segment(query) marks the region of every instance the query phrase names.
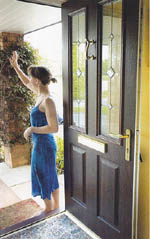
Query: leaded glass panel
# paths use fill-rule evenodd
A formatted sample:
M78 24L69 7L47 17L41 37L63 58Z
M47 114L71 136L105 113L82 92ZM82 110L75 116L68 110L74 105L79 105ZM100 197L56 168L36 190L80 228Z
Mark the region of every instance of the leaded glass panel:
M72 103L73 107L72 117L73 121L72 124L77 127L81 128L85 130L86 124L85 120L86 108L86 87L85 83L86 79L86 61L85 48L86 30L85 15L85 11L82 11L73 16L72 17L72 67L73 85L72 89L73 101Z
M111 1L113 2L103 5L102 10L102 68L102 74L101 97L101 134L105 135L114 134L119 134L120 124L119 126L120 106L120 96L121 88L120 90L121 84L121 74L120 70L121 66L121 49L122 27L122 1Z

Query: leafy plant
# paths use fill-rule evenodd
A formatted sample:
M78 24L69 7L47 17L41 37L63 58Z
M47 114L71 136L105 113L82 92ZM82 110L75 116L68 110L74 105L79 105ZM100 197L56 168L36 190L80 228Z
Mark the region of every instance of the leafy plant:
M0 163L4 161L4 148L2 147L0 147Z
M62 137L56 136L57 147L56 162L57 173L59 174L63 174L64 170L64 146L63 139L61 138Z
M38 50L33 48L28 42L24 42L23 46L20 46L12 44L4 50L0 49L0 92L1 90L0 99L1 106L0 113L0 144L2 145L20 143L24 144L26 141L23 136L23 133L26 128L30 126L30 110L32 106L33 106L35 102L35 98L33 93L21 82L12 66L11 66L8 58L11 56L13 51L17 51L19 55L18 63L19 63L21 69L27 74L27 69L30 65L39 63L41 59Z

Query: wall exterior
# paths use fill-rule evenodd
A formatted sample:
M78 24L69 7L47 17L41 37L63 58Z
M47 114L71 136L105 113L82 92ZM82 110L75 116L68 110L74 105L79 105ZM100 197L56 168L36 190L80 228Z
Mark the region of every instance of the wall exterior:
M23 145L19 144L18 144L11 146L12 147L4 145L5 157L5 163L10 167L15 167L23 165L30 164L30 145L27 143ZM3 125L5 124L7 128L6 129L7 134L11 133L12 134L18 130L23 126L18 123L16 126L16 122L13 119L13 114L8 104L5 102L5 112L4 121L2 115L3 111L0 110L0 132L2 135L3 131ZM3 50L7 48L8 46L13 44L15 45L22 46L24 41L23 34L13 33L4 32L0 33L0 49ZM7 79L5 79L0 74L0 92L2 92L0 95L0 106L2 110L2 108L4 103L4 99L3 94L5 94L4 89L4 85L6 89L8 84L3 84L5 80L7 83ZM13 106L13 102L11 102L11 106L14 107L18 107L15 102L15 106ZM8 137L10 139L11 139L9 135Z
M150 132L149 111L149 101L150 103L149 96L150 89L149 76L149 69L150 71L149 62L149 37L148 33L149 27L149 21L148 17L149 11L148 0L145 0L144 13L144 25L143 23L144 31L143 49L142 64L142 87L141 98L142 96L141 103L141 154L143 161L140 165L139 187L139 204L138 225L138 239L146 239L150 238L150 234L149 207L149 186L150 180L149 173L150 149Z
M22 45L23 43L23 34L13 33L4 32L0 33L0 48L3 49L7 47L11 44L14 43L18 45Z
M5 157L5 162L9 167L14 168L19 166L26 165L30 164L30 153L31 155L30 148L30 144L27 143L22 145L21 144L17 144L12 147L6 147L6 146L4 147Z

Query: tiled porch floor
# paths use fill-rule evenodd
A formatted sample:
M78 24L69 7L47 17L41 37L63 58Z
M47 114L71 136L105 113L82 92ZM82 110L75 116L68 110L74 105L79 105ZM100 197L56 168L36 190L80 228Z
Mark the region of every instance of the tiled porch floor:
M42 198L41 200L40 196L34 197L32 197L31 192L31 183L30 178L31 169L30 165L22 166L14 168L10 168L5 162L1 163L0 164L0 178L7 186L11 188L20 199L23 200L30 198L34 199L42 208L44 208L44 204ZM60 206L61 210L65 210L64 190L64 175L59 175L60 194ZM5 207L4 201L3 203L3 207ZM11 204L11 198L10 200L10 206Z

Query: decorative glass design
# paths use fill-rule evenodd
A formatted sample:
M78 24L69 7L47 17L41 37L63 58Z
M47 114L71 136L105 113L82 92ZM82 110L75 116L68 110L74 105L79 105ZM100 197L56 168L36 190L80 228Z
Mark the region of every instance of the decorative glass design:
M105 135L114 134L119 134L119 130L120 126L119 124L120 120L119 118L120 114L120 96L121 88L120 90L121 74L120 70L121 68L121 58L122 24L122 1L113 1L106 4L102 6L102 42L102 75L101 98L101 134Z
M107 72L107 73L110 79L111 78L114 76L115 72L113 68L111 67Z
M72 74L73 78L72 91L72 95L73 103L72 101L73 106L72 117L73 122L71 123L75 126L84 130L85 130L86 124L86 119L85 121L86 113L86 87L85 83L86 79L86 59L85 50L86 44L85 46L86 32L86 26L85 11L79 12L72 16Z
M80 69L78 69L76 73L78 77L80 77L82 73Z

